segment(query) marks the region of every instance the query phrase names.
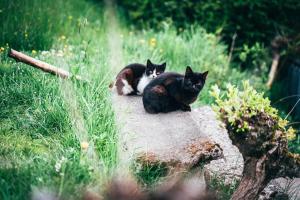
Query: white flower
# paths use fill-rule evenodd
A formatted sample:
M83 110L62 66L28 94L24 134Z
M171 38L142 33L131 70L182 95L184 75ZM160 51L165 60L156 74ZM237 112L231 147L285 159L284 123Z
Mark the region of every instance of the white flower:
M60 172L62 166L66 161L67 160L63 155L62 158L56 162L55 166L55 170L56 172Z
M44 56L50 53L48 52L50 51L43 51L40 53Z

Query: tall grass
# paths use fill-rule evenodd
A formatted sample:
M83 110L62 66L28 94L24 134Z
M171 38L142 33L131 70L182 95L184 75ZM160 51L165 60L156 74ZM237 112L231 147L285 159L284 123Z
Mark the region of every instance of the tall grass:
M87 0L66 0L62 1L58 0L13 0L15 1L0 0L0 31L1 29L0 38L0 47L9 46L16 49L31 50L46 50L50 48L58 36L69 36L82 27L84 17L85 19L87 13L90 15L97 15L87 4ZM90 4L96 5L96 3L88 2ZM101 3L97 3L98 6Z
M64 1L57 1L54 3L50 0L16 0L12 1L0 0L0 6L1 10L0 15L1 24L0 25L1 34L0 41L0 45L3 46L7 43L14 48L20 49L46 49L50 47L53 41L53 36L60 31L60 26L62 23L63 12L63 8L69 4Z
M109 99L108 87L112 74L108 74L105 26L103 22L103 14L102 4L77 0L64 2L40 1L27 2L24 9L38 11L29 13L31 18L24 19L24 23L36 18L46 19L60 26L60 31L54 33L48 26L45 21L38 21L36 26L32 25L32 31L42 32L28 34L29 42L21 38L4 36L6 41L10 41L9 45L17 44L21 48L52 48L45 51L26 51L32 56L57 66L79 74L90 80L89 84L68 80L63 81L53 76L19 63L14 63L5 56L5 52L0 53L0 137L0 199L29 199L34 188L46 188L63 198L69 199L80 198L85 188L100 185L112 173L117 161L116 132L114 121L114 116ZM78 133L76 125L78 119L73 118L74 111L79 113L86 133ZM65 9L64 16L69 18L66 24L59 23L65 19L59 17L63 15L54 16L53 6L62 7L57 10ZM87 151L82 146L80 134L85 134L84 138L89 144L90 149L95 153L96 157L90 157ZM5 4L11 6L22 6L22 1L16 1ZM8 18L3 24L16 23L13 18ZM63 5L73 2L71 7L63 7ZM71 90L72 96L64 95ZM47 28L48 34L42 33ZM10 25L15 28L20 25ZM39 30L40 25L45 27ZM15 15L22 15L20 12ZM6 31L11 33L11 29ZM75 101L77 105L72 105Z
M237 85L241 85L241 80L246 79L250 79L251 83L255 85L257 89L263 89L262 79L253 74L245 72L241 72L235 69L230 67L230 63L228 57L225 53L227 47L221 43L218 37L212 34L207 33L202 27L192 27L186 30L181 30L180 35L175 28L166 26L165 29L159 32L134 30L124 35L124 50L125 58L127 63L134 62L140 62L145 63L146 59L150 58L155 62L167 62L167 71L176 71L182 73L184 73L186 66L191 66L194 71L203 72L208 70L209 72L206 84L198 99L198 104L208 104L213 103L208 91L213 84L217 84L224 89L227 83L233 83Z

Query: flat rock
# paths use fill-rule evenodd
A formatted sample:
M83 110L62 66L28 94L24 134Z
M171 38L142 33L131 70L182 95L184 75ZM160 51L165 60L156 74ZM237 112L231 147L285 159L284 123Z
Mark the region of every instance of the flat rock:
M112 92L113 105L119 130L119 152L121 163L128 165L140 155L154 155L156 159L164 162L181 164L185 166L193 166L199 163L203 159L203 155L208 155L214 157L218 157L220 146L223 151L223 158L216 160L205 166L206 175L210 175L215 174L226 179L230 179L235 176L239 177L242 173L243 163L242 157L237 148L233 146L229 138L226 130L216 118L215 114L209 106L205 106L195 109L190 112L186 112L178 111L165 114L149 114L145 112L142 102L142 98L138 96L119 96L114 92ZM216 143L219 145L214 145Z
M237 147L233 145L231 140L228 135L228 133L223 123L218 120L216 115L214 111L208 106L204 106L193 110L191 113L193 116L194 121L198 123L198 126L202 133L203 133L211 140L215 142L220 145L223 150L224 158L222 159L213 160L208 164L204 166L204 174L207 181L213 178L217 178L220 180L224 181L225 184L231 184L241 179L242 174L243 170L243 158Z

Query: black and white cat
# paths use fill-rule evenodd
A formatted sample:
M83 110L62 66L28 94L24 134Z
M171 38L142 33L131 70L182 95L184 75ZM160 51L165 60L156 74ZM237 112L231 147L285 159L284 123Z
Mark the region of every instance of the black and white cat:
M158 64L153 64L148 58L146 65L135 63L128 65L120 71L116 78L115 85L118 94L121 95L142 95L145 87L149 84L151 80L155 79L160 74L164 73L166 67L166 63Z
M193 72L189 65L186 69L185 75L169 72L163 74L154 80L149 83L146 87L144 91L143 98L143 103L145 110L149 113L158 113L162 112L165 113L177 110L187 111L191 111L190 104L194 102L197 98L205 83L208 73L207 71L203 73L199 73Z

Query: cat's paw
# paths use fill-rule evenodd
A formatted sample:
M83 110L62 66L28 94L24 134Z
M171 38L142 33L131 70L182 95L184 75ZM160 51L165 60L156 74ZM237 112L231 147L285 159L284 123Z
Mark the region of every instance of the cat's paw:
M181 108L181 110L187 112L191 112L191 107L188 105L182 105Z
M123 95L127 95L133 92L134 90L129 86L124 86L122 89Z

